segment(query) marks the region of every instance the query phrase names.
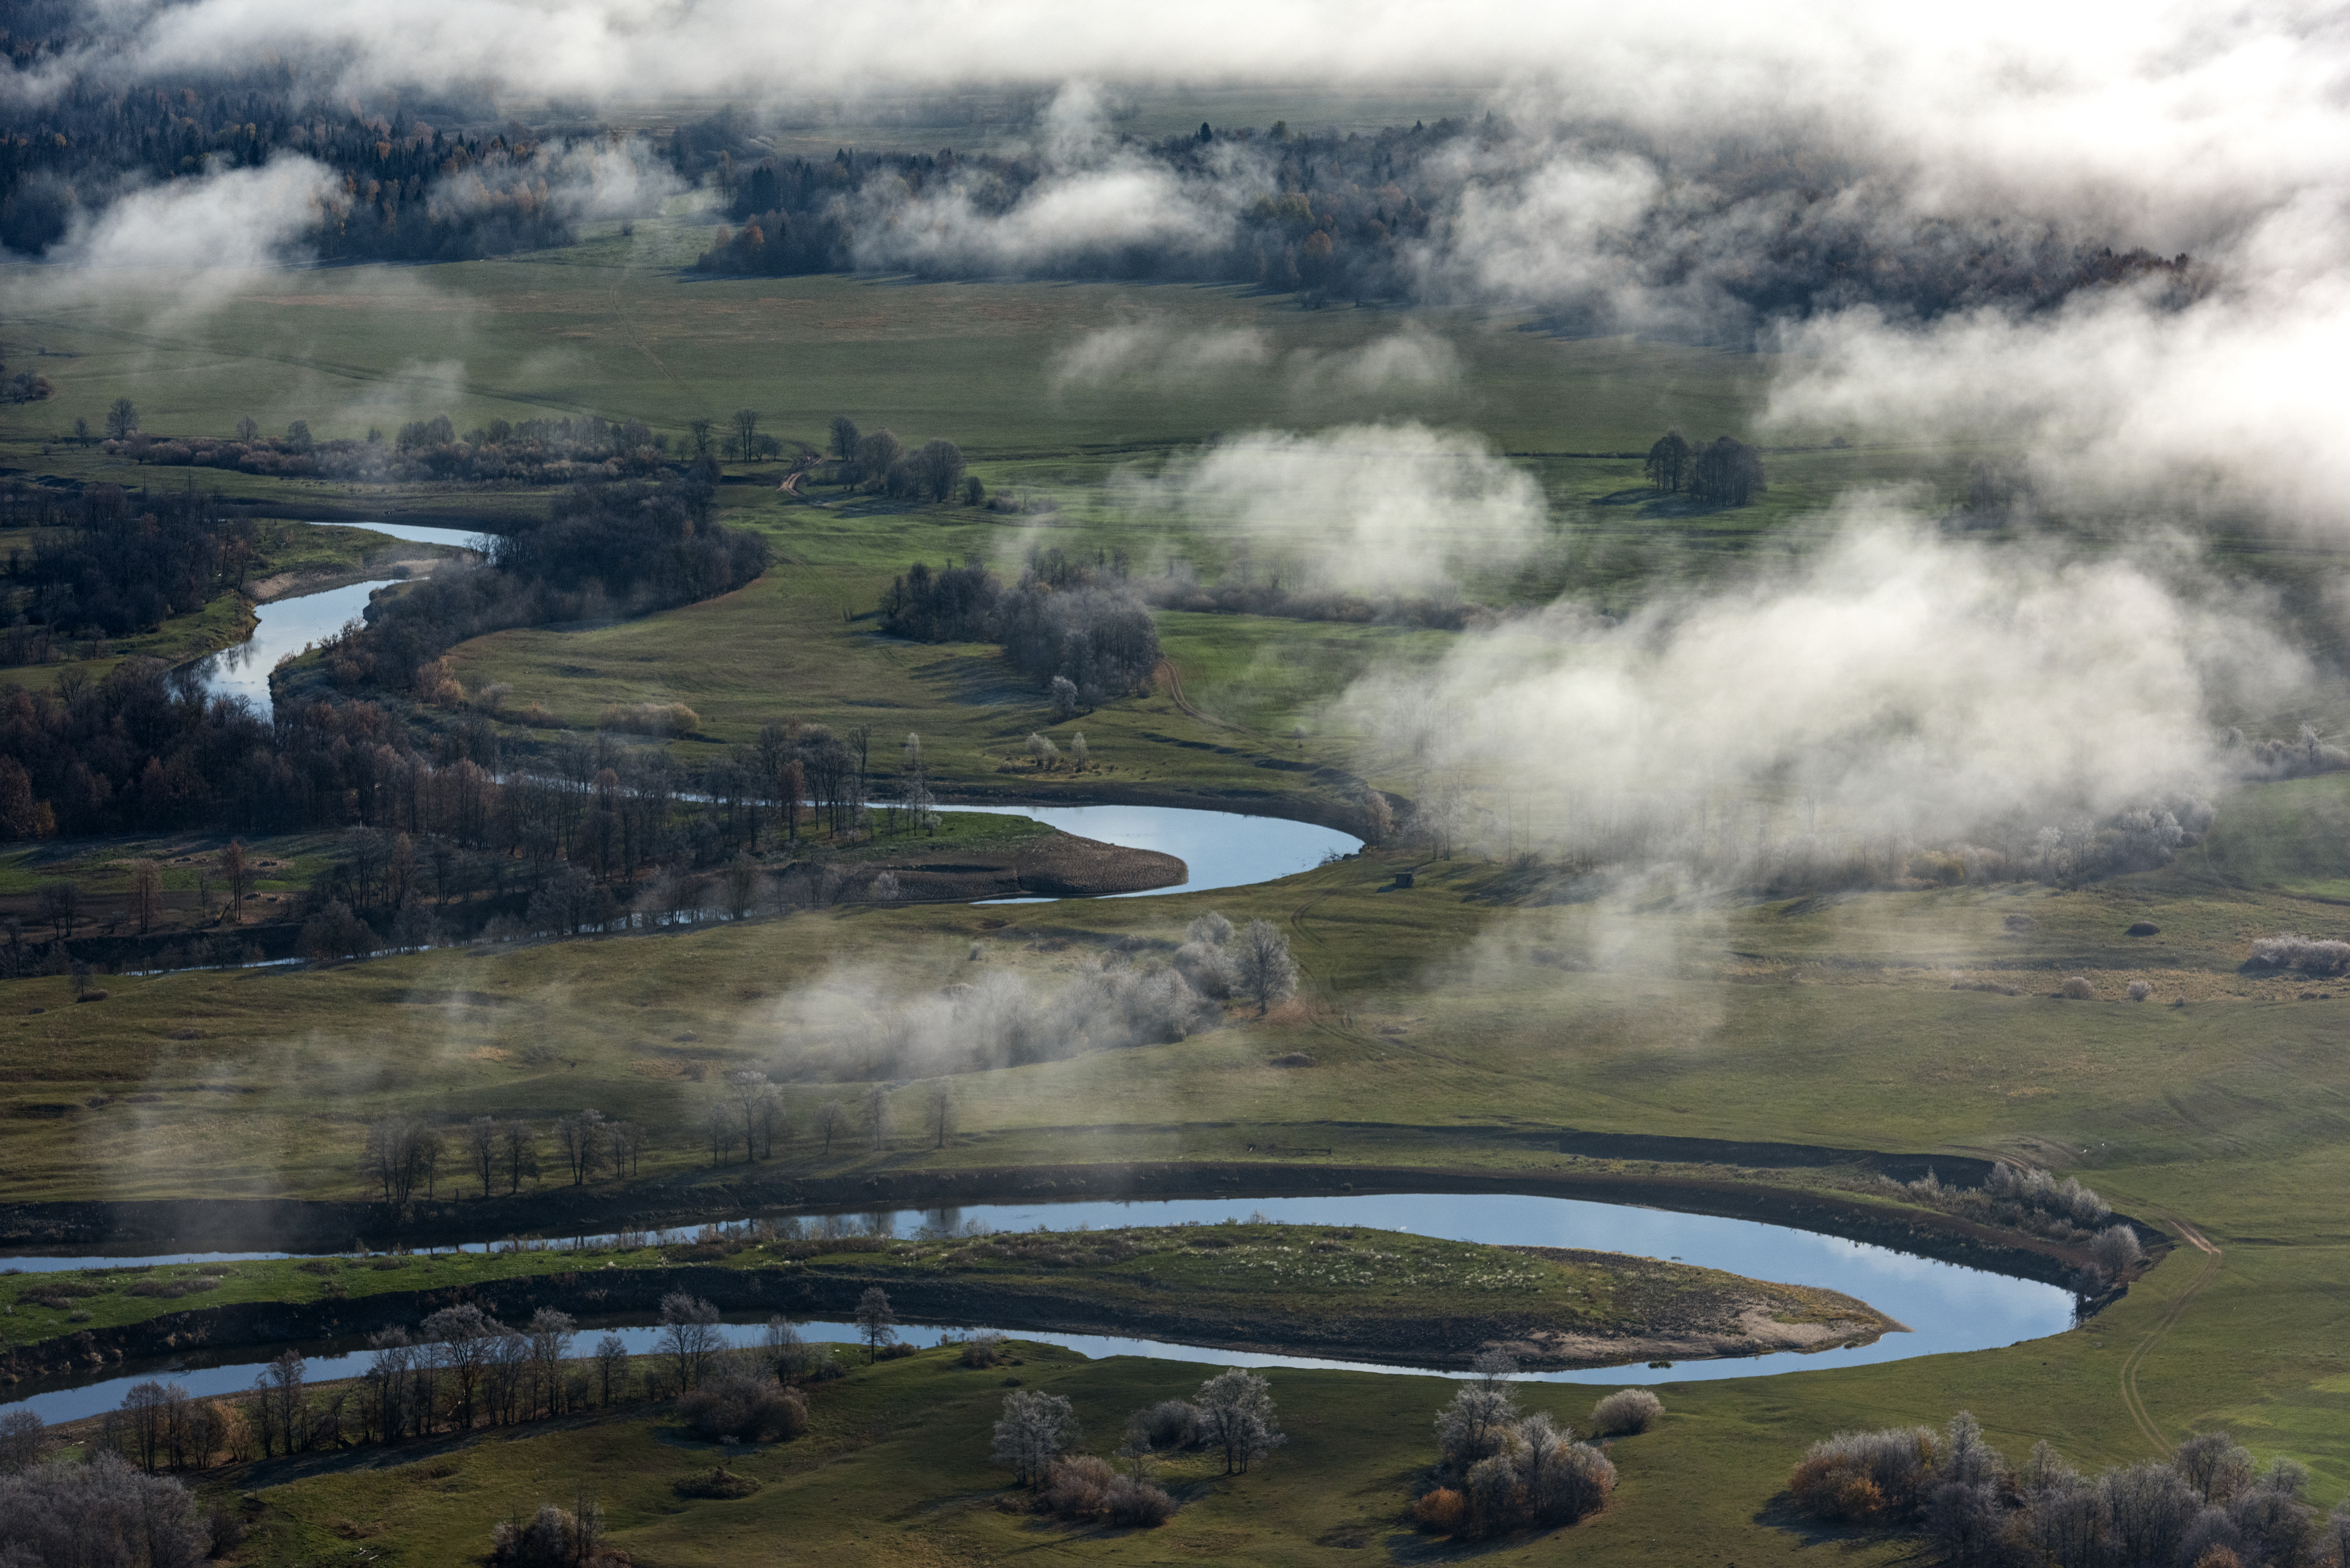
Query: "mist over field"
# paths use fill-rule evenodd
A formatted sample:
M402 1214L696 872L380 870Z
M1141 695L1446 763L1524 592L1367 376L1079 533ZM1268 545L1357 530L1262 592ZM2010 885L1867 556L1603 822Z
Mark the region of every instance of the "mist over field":
M1006 170L860 183L841 206L841 255L858 266L962 275L1226 272L1246 234L1273 273L1329 271L1331 289L1547 312L1563 328L1758 344L1782 351L1770 430L1891 440L1954 429L2027 444L2039 483L2273 513L2332 531L2344 523L2339 365L2350 333L2339 11L2295 5L2218 15L2189 5L2058 15L2019 5L1914 20L1873 7L1482 7L1443 16L1295 3L1117 19L1070 5L829 7L745 3L670 11L601 4L427 4L398 10L206 1L72 10L61 40L5 78L13 117L39 119L84 96L284 59L294 103L497 127L512 107L552 98L608 112L671 95L733 96L754 119L874 95L1037 88L1050 99ZM1294 145L1222 139L1178 161L1111 118L1123 90L1299 78L1369 88L1450 80L1485 89L1492 115L1466 134L1345 164L1343 144L1306 142L1305 187L1355 181L1378 237L1323 261L1290 246L1265 261L1262 206L1300 176ZM300 153L159 191L83 193L55 254L95 265L140 261L229 270L311 254L317 217L349 201ZM441 223L513 201L525 227L652 210L679 182L627 141L545 140L514 163L430 175L425 204ZM1177 346L1167 369L1247 358L1239 344ZM1315 374L1441 380L1443 366L1400 362ZM1074 347L1065 371L1078 380L1114 369L1108 344Z

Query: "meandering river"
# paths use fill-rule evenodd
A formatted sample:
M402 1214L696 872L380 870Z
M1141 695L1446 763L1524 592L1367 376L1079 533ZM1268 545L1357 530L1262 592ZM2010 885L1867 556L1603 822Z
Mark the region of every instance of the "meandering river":
M1540 1380L1621 1384L1767 1375L1990 1348L2061 1332L2073 1323L2074 1298L2057 1287L1799 1230L1752 1221L1533 1195L1411 1194L997 1205L865 1217L864 1225L885 1229L1024 1231L1214 1221L1261 1213L1274 1221L1393 1229L1474 1242L1582 1248L1667 1258L1762 1279L1831 1288L1860 1298L1908 1327L1864 1347L1755 1358L1532 1375ZM1154 806L993 805L948 808L1024 815L1081 836L1175 855L1191 869L1186 883L1152 893L1211 889L1271 881L1360 847L1352 836L1310 824L1233 813ZM213 690L243 694L268 711L268 674L281 658L328 635L362 612L379 580L263 604L250 641L204 660L201 668ZM56 1422L113 1407L131 1383L163 1375L203 1395L246 1388L267 1356L243 1350L34 1389L16 1402ZM1047 1337L1091 1355L1136 1355L1217 1365L1320 1367L1428 1376L1422 1369L1234 1352L1178 1343L1057 1333ZM286 1253L166 1253L140 1258L54 1255L0 1260L0 1268L40 1272L138 1264L204 1263L282 1256ZM477 536L455 530L383 523L367 527L408 541L476 547ZM311 1377L348 1376L361 1369L366 1355L340 1345L315 1345ZM922 1345L989 1324L907 1326L902 1336ZM812 1338L853 1338L847 1324L804 1324ZM633 1350L651 1349L654 1328L620 1325ZM747 1323L728 1328L739 1343L756 1332Z
M398 579L383 578L269 601L256 606L256 626L247 640L197 661L196 668L208 689L217 694L245 697L258 714L268 717L273 711L268 677L281 659L319 641L362 615L371 593ZM472 549L482 548L482 536L473 532L404 524L371 523L357 525L400 540Z
M1996 1347L2062 1332L2074 1322L2074 1298L2059 1287L1800 1230L1747 1220L1533 1195L1399 1194L985 1205L864 1216L859 1224L899 1231L979 1227L1002 1231L1213 1222L1259 1214L1277 1222L1382 1228L1468 1241L1581 1248L1666 1258L1762 1279L1831 1288L1858 1297L1908 1327L1867 1345L1811 1354L1530 1374L1533 1380L1624 1385L1747 1376L1855 1366ZM247 1388L268 1357L256 1349L239 1349L108 1377L37 1386L18 1401L53 1422L112 1408L134 1382L164 1376L201 1395ZM1263 1354L1121 1336L1014 1331L1020 1337L1048 1339L1090 1355L1133 1355L1219 1366L1323 1367L1430 1376L1427 1369ZM210 1253L108 1259L82 1256L9 1259L9 1266L34 1269L223 1262L285 1253ZM367 1356L344 1345L307 1346L313 1379L357 1375ZM901 1327L901 1336L925 1345L988 1324L919 1324ZM801 1325L811 1338L854 1339L849 1324L818 1322ZM650 1350L656 1330L639 1325L619 1328L634 1351ZM728 1326L734 1343L748 1343L757 1325L747 1322Z

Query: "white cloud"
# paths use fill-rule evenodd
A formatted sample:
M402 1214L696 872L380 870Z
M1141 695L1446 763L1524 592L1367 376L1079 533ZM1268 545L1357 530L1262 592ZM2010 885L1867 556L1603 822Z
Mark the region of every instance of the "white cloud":
M1368 594L1441 595L1468 576L1516 565L1548 543L1549 527L1542 494L1530 475L1495 454L1478 437L1406 423L1348 426L1310 435L1274 431L1248 432L1176 463L1135 495L1141 505L1178 511L1192 529L1247 545L1253 568L1264 576L1280 571L1292 587Z
M1564 604L1542 618L1465 637L1437 670L1370 677L1339 704L1342 722L1376 738L1372 766L1411 776L1438 795L1455 779L1528 804L1553 846L1576 852L1750 861L1769 852L1831 856L1897 842L1937 846L1977 835L2036 830L2207 793L2227 777L2218 738L2220 712L2274 701L2307 679L2307 666L2267 624L2271 607L2211 587L2190 557L2159 550L2095 559L2046 548L1955 542L1893 512L1859 508L1824 552L1706 592L1668 596L1614 625Z

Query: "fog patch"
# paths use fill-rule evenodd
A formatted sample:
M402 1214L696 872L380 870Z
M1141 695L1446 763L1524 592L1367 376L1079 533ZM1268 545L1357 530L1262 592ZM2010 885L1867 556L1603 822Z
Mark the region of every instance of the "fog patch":
M2203 799L2235 774L2220 715L2270 707L2309 678L2307 663L2273 629L2274 607L2261 597L2212 585L2183 551L2089 557L2054 545L1993 546L1947 538L1915 520L1856 506L1827 548L1722 587L1667 596L1617 622L1572 603L1461 639L1438 666L1359 680L1336 705L1336 721L1373 738L1367 771L1412 782L1424 835L1438 844L1494 846L1513 827L1523 846L1572 868L1674 866L1716 882L1782 879L1843 884L2075 875L2134 857L2157 865L2209 821Z
M1269 334L1252 328L1185 329L1163 321L1136 321L1089 330L1051 358L1047 372L1055 391L1123 384L1193 387L1263 367L1273 357Z
M1154 478L1130 480L1128 497L1133 506L1178 512L1191 528L1227 541L1261 577L1280 575L1298 587L1370 595L1425 595L1448 591L1471 576L1517 566L1550 542L1544 497L1533 477L1493 452L1480 437L1403 422L1347 426L1311 434L1271 431L1251 432L1178 459Z

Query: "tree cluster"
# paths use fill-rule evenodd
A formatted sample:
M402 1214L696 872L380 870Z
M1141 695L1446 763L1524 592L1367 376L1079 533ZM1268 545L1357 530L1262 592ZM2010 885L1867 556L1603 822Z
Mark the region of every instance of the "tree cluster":
M1693 447L1680 431L1673 428L1653 445L1645 462L1650 485L1668 493L1685 493L1700 503L1722 506L1743 506L1767 491L1761 454L1757 449L1723 435L1703 447Z
M33 550L9 549L6 573L12 619L5 648L9 663L36 662L60 638L118 638L156 629L167 618L193 612L221 594L242 584L257 548L255 526L240 508L223 508L207 493L142 491L136 499L120 485L95 484L70 497L54 490L22 485L13 491L0 525L41 528Z
M686 475L660 484L638 482L577 485L556 499L546 516L497 537L487 563L473 570L440 574L403 593L380 597L368 607L366 626L332 640L324 650L336 684L348 688L368 682L432 697L446 677L433 666L446 649L468 639L512 627L647 613L729 592L756 577L768 564L764 542L754 534L724 528L710 520L712 475L706 462Z
M1195 1448L1221 1453L1227 1475L1241 1474L1286 1443L1266 1376L1232 1367L1203 1382L1193 1400L1167 1400L1129 1416L1116 1457L1127 1466L1123 1473L1107 1459L1076 1452L1084 1440L1080 1423L1067 1397L1026 1389L1007 1396L993 1430L991 1457L1033 1490L1035 1511L1081 1522L1103 1520L1124 1528L1161 1524L1176 1511L1172 1498L1148 1479L1157 1457Z
M19 371L13 375L7 374L5 364L0 364L0 403L18 404L44 400L53 395L54 388L46 377L32 371Z
M81 1568L87 1564L123 1565L127 1568L194 1568L243 1541L242 1518L230 1511L204 1511L179 1480L142 1473L114 1454L100 1451L82 1464L50 1459L0 1472L0 1560L18 1568Z
M2338 1568L2350 1559L2350 1508L2321 1519L2307 1500L2308 1470L2287 1458L2257 1469L2250 1454L2223 1432L2197 1433L2180 1443L2171 1459L2080 1475L2045 1441L2038 1442L2019 1470L1987 1441L1973 1417L1960 1411L1941 1433L1926 1427L1844 1433L1814 1444L1791 1474L1788 1486L1797 1509L1817 1519L1918 1532L1944 1562L1964 1568Z
M2074 1282L2079 1294L2094 1297L2123 1282L2144 1260L2143 1245L2134 1226L2116 1220L2099 1194L2071 1176L2059 1180L2045 1170L1998 1161L1981 1189L1971 1189L1941 1182L1934 1170L1907 1184L1878 1177L1878 1183L1907 1199L1985 1225L2040 1235L2083 1249L2089 1260Z
M1414 1517L1423 1529L1473 1538L1571 1524L1603 1507L1616 1484L1616 1468L1604 1453L1544 1411L1528 1415L1518 1409L1509 1358L1494 1352L1479 1357L1477 1379L1464 1386L1435 1418L1439 1455L1432 1485L1415 1503ZM1644 1405L1609 1395L1594 1410L1597 1430L1642 1430L1662 1407L1648 1395Z
M938 437L910 452L889 429L861 433L854 421L843 413L831 420L828 440L834 461L834 477L842 484L867 488L899 500L941 503L952 500L976 505L984 496L984 487L977 478L968 475L964 454L954 441Z
M1087 703L1144 689L1159 661L1159 646L1150 611L1128 579L1107 569L1072 562L1055 552L1031 563L1013 587L976 562L935 572L920 562L895 580L880 601L884 629L921 642L990 641L1001 644L1009 663L1041 687L1065 678Z

